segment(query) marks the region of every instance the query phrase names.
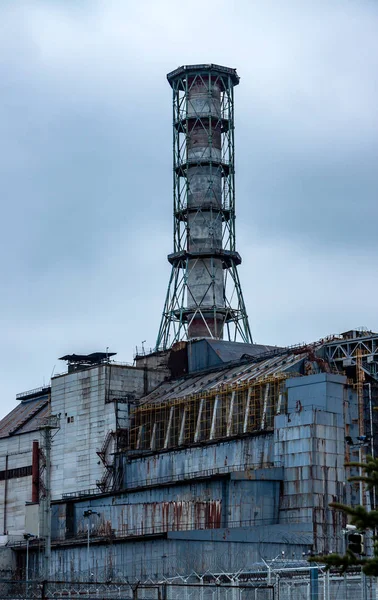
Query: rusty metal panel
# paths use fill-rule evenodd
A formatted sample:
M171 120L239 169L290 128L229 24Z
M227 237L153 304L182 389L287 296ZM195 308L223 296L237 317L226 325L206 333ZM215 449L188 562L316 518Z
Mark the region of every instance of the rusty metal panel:
M219 528L223 523L232 528L248 524L273 523L278 522L279 512L279 498L280 482L275 480L250 479L247 472L243 478L191 482L190 485L181 485L173 488L165 487L127 493L111 498L92 499L90 503L82 501L75 504L75 529L72 534L85 539L89 522L91 537L110 537L141 536L178 530L212 529ZM54 511L53 521L64 521L64 508ZM61 539L59 525L54 524L54 539ZM94 512L89 518L84 515L88 509Z

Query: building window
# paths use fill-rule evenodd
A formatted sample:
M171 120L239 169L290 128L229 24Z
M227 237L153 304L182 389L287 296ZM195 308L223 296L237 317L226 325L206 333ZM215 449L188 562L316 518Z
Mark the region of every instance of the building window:
M71 417L67 417L67 423L73 423L74 421L74 416L69 416Z

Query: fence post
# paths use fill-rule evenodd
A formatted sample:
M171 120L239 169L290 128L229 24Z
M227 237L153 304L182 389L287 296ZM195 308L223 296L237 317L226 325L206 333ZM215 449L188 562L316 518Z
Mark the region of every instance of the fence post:
M365 574L362 570L362 566L361 568L361 596L362 600L367 600L367 578Z
M167 592L167 583L164 583L162 586L162 600L167 600L168 595Z
M319 600L319 589L318 572L318 568L313 566L310 570L310 590L311 590L310 594L311 600Z

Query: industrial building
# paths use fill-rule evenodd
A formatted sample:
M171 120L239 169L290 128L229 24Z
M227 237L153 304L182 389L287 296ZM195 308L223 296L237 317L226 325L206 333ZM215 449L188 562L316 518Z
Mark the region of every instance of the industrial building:
M286 348L253 344L237 268L241 261L235 242L234 88L240 81L235 70L215 65L182 66L167 76L173 92L174 183L174 249L168 258L172 269L155 350L136 354L133 365L117 364L114 353L70 354L61 357L68 369L52 378L50 386L18 394L19 405L0 422L0 521L3 525L0 550L2 575L69 581L151 581L193 573L236 573L281 555L300 561L309 554L343 550L343 516L328 507L333 500L369 506L370 498L361 485L347 483L351 472L344 462L378 451L374 444L378 390L378 333L355 329L302 346Z

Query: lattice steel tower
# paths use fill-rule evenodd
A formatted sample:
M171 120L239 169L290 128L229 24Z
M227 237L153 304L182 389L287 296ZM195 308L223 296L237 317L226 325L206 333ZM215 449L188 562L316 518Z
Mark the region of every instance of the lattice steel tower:
M173 187L174 209L174 252L168 256L172 269L157 341L156 348L167 348L179 340L206 337L252 342L251 334L237 270L242 258L235 249L234 89L240 80L235 70L220 65L199 65L183 66L168 74L167 78L173 90Z

